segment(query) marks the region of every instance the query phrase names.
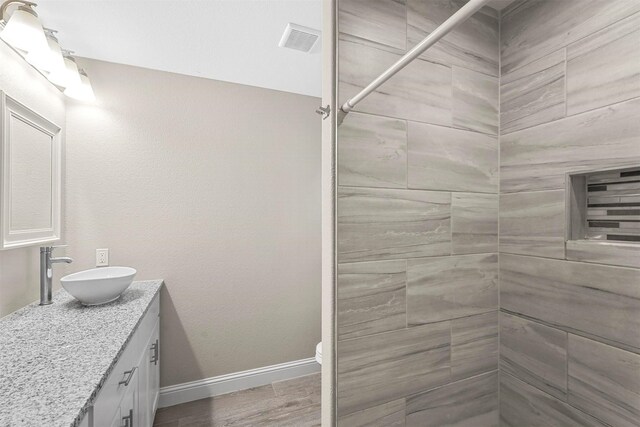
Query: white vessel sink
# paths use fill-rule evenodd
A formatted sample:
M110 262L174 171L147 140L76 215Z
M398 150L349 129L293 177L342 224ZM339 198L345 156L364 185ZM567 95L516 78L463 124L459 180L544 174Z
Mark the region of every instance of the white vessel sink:
M64 276L61 280L61 284L66 291L85 305L95 305L104 304L115 300L130 286L137 271L129 267L103 267L83 271Z

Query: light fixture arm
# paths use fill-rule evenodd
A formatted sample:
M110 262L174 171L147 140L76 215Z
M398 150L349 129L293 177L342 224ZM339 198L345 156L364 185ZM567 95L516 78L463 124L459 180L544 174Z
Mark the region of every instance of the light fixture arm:
M22 4L23 10L37 16L36 12L31 8L37 6L36 3L24 0L6 0L0 7L0 21L7 21L4 18L5 13L9 6L15 3Z

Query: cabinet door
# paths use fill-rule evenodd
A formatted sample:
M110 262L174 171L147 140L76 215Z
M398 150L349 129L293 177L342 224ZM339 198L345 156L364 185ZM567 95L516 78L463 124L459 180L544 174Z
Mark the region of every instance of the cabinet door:
M152 427L152 420L149 415L149 352L145 350L149 345L150 337L146 337L145 342L145 348L140 358L138 371L139 375L138 380L138 405L139 407L137 421L135 425L137 427Z
M108 425L110 426L108 427L120 427L124 424L122 424L120 407L118 407L115 411L113 415L113 417L111 421Z
M138 427L138 422L137 424L139 407L138 402L138 373L136 370L132 383L135 386L128 389L119 407L119 424L115 424L116 426L127 427Z
M160 372L160 349L159 330L160 322L159 318L153 331L151 340L152 344L152 356L149 373L149 391L151 414L151 421L153 421L157 407L159 398Z
M89 424L91 408L89 411L89 412L86 413L81 422L79 426L80 427L89 427L90 423Z
M139 413L138 423L140 427L152 427L159 393L159 321L157 321L147 341L146 347L139 365L140 367L139 371L140 375L139 380L139 397L138 399L140 408Z

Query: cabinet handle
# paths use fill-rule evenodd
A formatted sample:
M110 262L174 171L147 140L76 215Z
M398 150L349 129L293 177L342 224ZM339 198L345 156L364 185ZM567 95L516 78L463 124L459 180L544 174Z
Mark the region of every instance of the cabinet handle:
M153 355L151 360L150 363L152 363L155 365L157 365L159 358L159 341L157 338L155 342L151 346L151 350L153 351Z
M122 423L121 427L133 427L133 409L130 409L129 412L130 413L126 416L122 417L123 425Z
M134 374L137 367L133 367L131 370L127 371L124 372L124 375L127 375L126 379L122 380L118 383L118 385L122 385L123 384L126 386L128 386Z

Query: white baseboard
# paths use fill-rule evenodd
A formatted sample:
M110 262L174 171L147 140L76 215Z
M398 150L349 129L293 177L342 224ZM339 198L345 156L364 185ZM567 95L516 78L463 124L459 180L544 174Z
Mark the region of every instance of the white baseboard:
M166 407L241 390L270 384L275 381L284 380L315 373L320 372L320 366L314 358L310 358L229 374L160 388L158 408Z

